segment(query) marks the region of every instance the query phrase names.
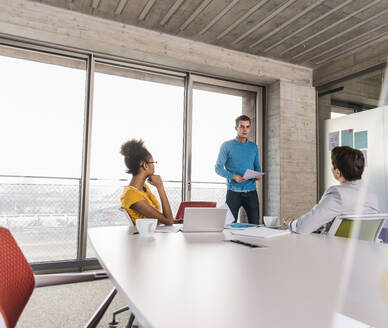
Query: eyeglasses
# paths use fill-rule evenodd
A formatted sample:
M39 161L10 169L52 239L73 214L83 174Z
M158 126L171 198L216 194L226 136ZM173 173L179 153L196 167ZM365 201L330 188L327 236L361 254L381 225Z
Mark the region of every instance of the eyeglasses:
M159 162L155 161L152 161L148 162L148 161L145 163L150 164L156 164Z

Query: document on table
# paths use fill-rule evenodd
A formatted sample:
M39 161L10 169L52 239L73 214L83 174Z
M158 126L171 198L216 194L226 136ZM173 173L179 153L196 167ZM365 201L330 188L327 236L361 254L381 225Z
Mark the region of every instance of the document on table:
M285 235L289 234L291 232L287 230L270 229L270 228L263 227L259 227L257 228L249 228L241 230L232 230L231 233L237 235L248 236L252 237L269 238Z
M247 169L244 174L243 177L243 178L248 179L254 179L256 178L264 175L264 172L252 171L254 170Z
M165 225L157 226L155 232L170 233L175 233L182 229L182 224L175 224L173 225Z

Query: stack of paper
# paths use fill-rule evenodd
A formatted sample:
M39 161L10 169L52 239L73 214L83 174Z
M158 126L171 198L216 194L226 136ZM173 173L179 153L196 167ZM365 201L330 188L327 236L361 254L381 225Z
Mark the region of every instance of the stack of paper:
M264 175L264 173L262 172L255 171L248 169L244 172L243 178L248 179L255 179L259 177Z
M236 230L230 231L233 233L231 234L246 236L255 237L266 238L270 238L278 236L286 235L290 233L290 231L286 230L271 229L269 228L263 227L259 227L257 228L249 228L242 230Z

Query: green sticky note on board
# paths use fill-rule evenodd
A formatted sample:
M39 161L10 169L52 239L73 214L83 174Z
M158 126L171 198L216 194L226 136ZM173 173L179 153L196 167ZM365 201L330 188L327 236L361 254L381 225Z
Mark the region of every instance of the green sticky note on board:
M354 138L355 148L358 149L364 149L368 148L368 131L359 131L355 133L354 134Z
M342 130L341 133L341 146L346 146L353 147L353 129L348 129L346 130Z

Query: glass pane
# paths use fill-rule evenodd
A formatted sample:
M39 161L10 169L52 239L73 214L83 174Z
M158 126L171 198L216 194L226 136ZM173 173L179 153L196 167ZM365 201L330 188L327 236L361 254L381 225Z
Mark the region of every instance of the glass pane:
M79 185L81 174L85 89L85 76L86 62L81 60L69 59L62 57L17 50L11 51L8 47L6 54L14 57L4 56L0 47L0 105L2 116L0 123L0 150L2 157L0 164L0 225L9 227L30 262L72 259L76 258L79 200Z
M120 147L126 141L133 138L144 140L145 145L157 163L155 173L161 175L173 212L176 213L181 200L182 178L183 120L183 103L184 96L183 79L174 78L100 64L98 63L95 75L91 162L91 174L89 204L89 226L100 226L116 224L128 224L127 220L119 210L121 206L120 198L124 187L128 185L132 176L127 175L123 157L120 153ZM88 246L88 256L93 256L93 250ZM158 195L156 189L151 186L152 193Z
M191 200L216 201L218 205L225 202L226 192L226 180L215 173L215 166L219 150L222 143L236 137L235 123L235 119L242 114L248 115L251 119L250 141L255 141L255 93L212 86L208 86L203 84L195 84L193 92L193 118L192 141L192 163L191 186Z

